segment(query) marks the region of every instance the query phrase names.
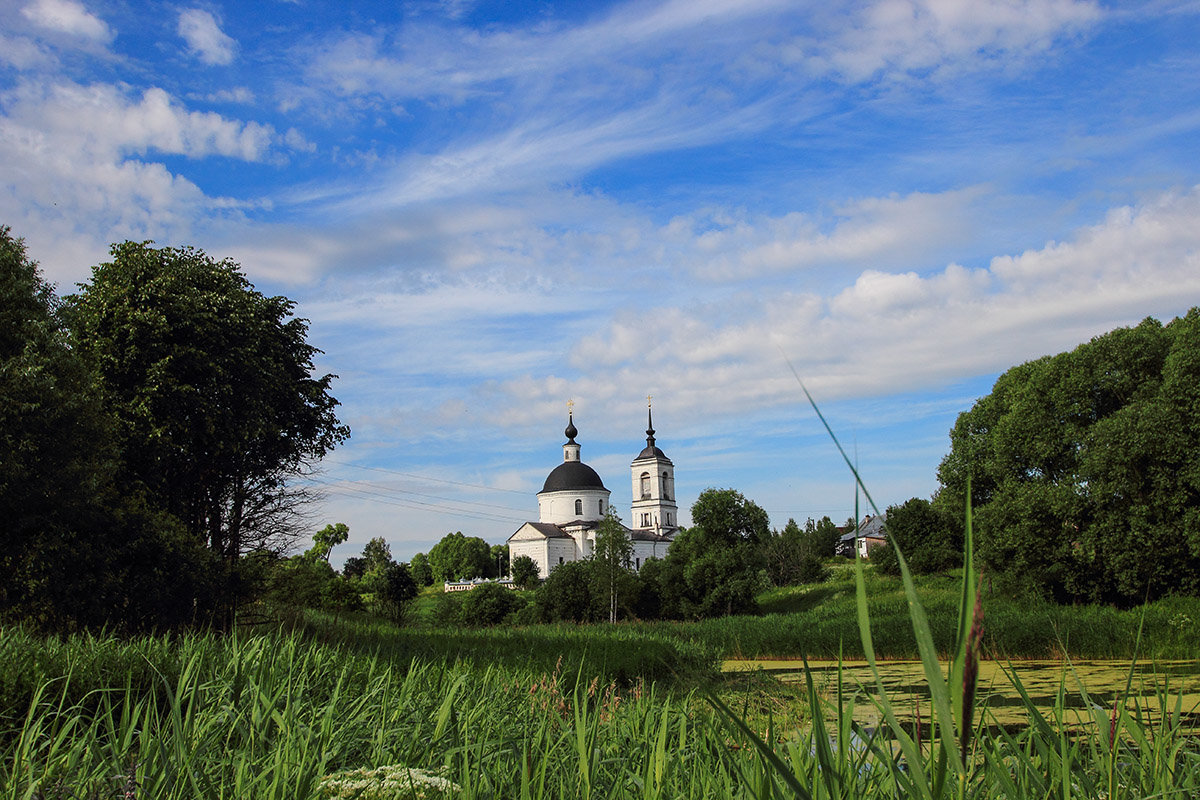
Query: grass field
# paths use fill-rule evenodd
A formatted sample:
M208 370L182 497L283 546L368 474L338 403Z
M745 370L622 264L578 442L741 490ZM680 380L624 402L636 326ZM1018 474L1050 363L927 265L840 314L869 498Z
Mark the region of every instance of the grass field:
M983 656L993 659L1047 659L1067 655L1082 659L1127 659L1135 657L1174 659L1200 657L1200 598L1171 597L1129 611L1097 606L1060 606L1048 603L1023 601L988 594L984 585ZM837 562L831 578L825 583L769 590L759 597L762 616L720 618L685 624L649 623L633 627L715 647L723 658L862 658L852 563ZM900 578L874 574L868 567L865 576L874 646L880 659L911 659L918 656L908 605ZM917 594L927 614L936 648L944 655L953 646L962 576L960 572L914 578Z
M972 667L963 667L963 576L924 578L912 593L930 613L916 614L899 582L864 572L861 595L845 571L821 586L765 594L766 615L704 622L452 630L313 615L290 627L226 636L44 638L11 627L0 632L0 798L35 800L162 798L737 798L1200 797L1200 754L1181 695L1164 690L1149 702L1115 679L1110 691L1092 698L1061 681L1044 704L1022 688L1001 721L966 686ZM1039 630L1017 637L1018 621L1039 612L985 600L983 620L1000 652L1134 648L1138 615L1102 609L1047 609ZM801 669L784 684L761 672L722 677L716 667L723 656L860 653L859 618L872 630L875 656L935 655L902 679L911 696L926 695L918 722L906 715L913 698L885 685L886 665L851 680L840 661L816 678ZM1200 618L1191 600L1147 608L1142 643L1160 631L1166 640L1149 646L1160 653L1185 646L1190 630L1180 618ZM1113 628L1082 635L1088 625ZM858 690L875 680L873 696Z

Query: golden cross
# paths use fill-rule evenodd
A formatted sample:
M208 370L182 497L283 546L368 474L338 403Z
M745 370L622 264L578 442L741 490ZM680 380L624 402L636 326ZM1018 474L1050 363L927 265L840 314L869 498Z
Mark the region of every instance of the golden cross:
M573 407L575 403L573 398L568 400L567 405L569 414L573 413Z
M647 400L648 408L652 407L651 406L651 402L652 396L648 394L646 398Z

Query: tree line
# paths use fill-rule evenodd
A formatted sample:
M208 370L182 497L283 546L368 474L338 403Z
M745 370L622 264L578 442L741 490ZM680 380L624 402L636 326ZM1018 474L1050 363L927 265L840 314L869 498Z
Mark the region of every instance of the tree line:
M331 374L315 375L314 360L320 351L307 341L308 322L294 316L292 300L258 293L234 261L214 259L194 248L154 248L150 242L113 244L109 260L96 266L74 294L59 297L9 228L0 226L0 510L10 532L0 555L0 617L61 630L93 625L140 630L194 624L228 625L239 601L250 589L246 554L262 550L285 551L302 535L307 490L297 480L350 434L337 417Z

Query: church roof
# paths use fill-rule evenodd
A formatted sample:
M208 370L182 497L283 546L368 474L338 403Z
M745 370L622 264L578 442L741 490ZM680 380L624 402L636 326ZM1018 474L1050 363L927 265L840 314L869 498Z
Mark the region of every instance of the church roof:
M532 527L547 538L570 538L570 536L558 526L550 523L532 522L525 523Z
M665 460L669 460L661 449L653 445L647 445L640 453L635 460L654 458Z
M541 492L550 492L581 489L594 489L607 490L600 477L590 466L578 461L560 463L548 476Z
M646 431L647 437L647 445L634 460L636 461L644 459L658 459L670 462L661 449L656 446L651 411L648 407L648 427Z
M647 530L632 530L628 529L631 541L644 541L670 543L672 540L671 536L659 535ZM666 529L673 533L675 529Z

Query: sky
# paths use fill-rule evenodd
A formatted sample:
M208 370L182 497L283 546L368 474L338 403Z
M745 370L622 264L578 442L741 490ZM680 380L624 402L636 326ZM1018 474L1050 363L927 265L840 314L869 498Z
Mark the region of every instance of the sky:
M322 462L312 526L345 521L351 532L335 563L380 535L402 561L455 530L499 544L537 512L535 494L561 457L570 400L584 459L600 473L623 517L629 520L630 462L644 446L649 394L658 444L674 462L681 519L704 488L735 488L767 510L774 526L827 515L840 524L856 512L853 478L800 387L810 390L880 508L934 492L952 424L1008 368L1152 316L1165 322L1200 303L1200 1L966 0L539 2L438 2L0 0L0 216L62 293L71 293L119 240L151 240L236 260L260 292L295 299L353 436Z

